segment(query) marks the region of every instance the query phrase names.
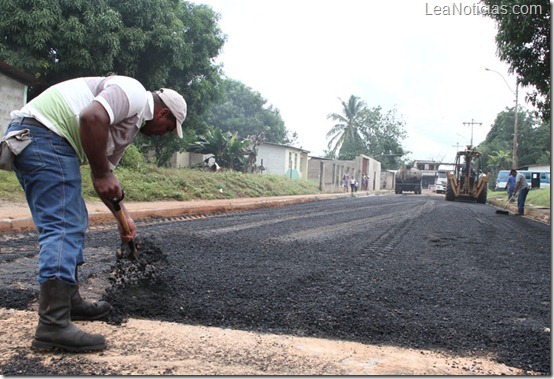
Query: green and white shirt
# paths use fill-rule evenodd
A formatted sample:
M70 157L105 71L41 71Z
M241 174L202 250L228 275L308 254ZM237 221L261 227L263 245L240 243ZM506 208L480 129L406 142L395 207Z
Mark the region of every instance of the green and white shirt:
M99 102L106 110L110 119L109 134L106 154L112 170L117 166L127 147L131 144L139 129L145 122L153 118L153 100L151 92L145 90L141 83L132 78L123 76L112 76L108 77L83 77L62 82L50 87L19 110L11 112L12 119L20 117L33 117L57 134L67 139L76 152L82 164L86 163L87 159L81 143L79 128L79 118L81 111L94 101Z

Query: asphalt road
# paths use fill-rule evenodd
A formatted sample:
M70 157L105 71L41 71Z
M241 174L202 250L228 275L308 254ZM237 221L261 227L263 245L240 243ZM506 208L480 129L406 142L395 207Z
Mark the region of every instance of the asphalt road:
M427 349L472 356L490 355L505 365L550 374L551 272L551 240L550 226L526 218L495 214L495 208L484 204L445 202L442 197L406 194L399 195L345 198L227 214L197 220L140 224L144 265L120 261L114 266L117 235L114 230L92 230L89 234L85 254L89 261L80 275L88 290L109 300L116 307L110 321L117 323L128 316L266 332L319 337ZM0 246L0 307L27 309L36 296L36 237L32 231L24 234L5 236Z

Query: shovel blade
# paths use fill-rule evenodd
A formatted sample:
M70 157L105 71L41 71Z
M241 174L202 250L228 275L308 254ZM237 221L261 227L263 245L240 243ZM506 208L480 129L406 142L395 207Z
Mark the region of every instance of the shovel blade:
M118 259L123 259L137 260L138 258L138 253L136 245L134 241L135 240L133 240L128 243L122 243L120 247L116 253Z

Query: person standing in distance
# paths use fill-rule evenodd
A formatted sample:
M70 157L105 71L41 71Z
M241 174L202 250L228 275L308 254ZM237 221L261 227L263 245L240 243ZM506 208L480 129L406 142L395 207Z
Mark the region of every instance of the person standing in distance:
M514 194L518 194L518 204L517 202L518 208L518 212L514 215L520 216L524 215L524 207L527 195L529 190L529 186L524 175L522 173L518 173L515 169L510 170L510 175L515 177L515 181L516 183L515 187ZM519 195L518 193L519 190Z
M511 203L513 200L512 198L515 192L516 182L515 176L511 175L511 171L509 176L507 180L506 187L508 195L508 201L509 199Z
M40 285L39 302L39 321L32 344L33 349L44 350L61 349L74 352L95 351L104 349L107 343L102 335L83 332L71 320L94 320L106 316L112 307L106 301L92 302L83 300L79 293L77 268L85 262L83 254L85 235L88 224L88 215L85 202L82 196L80 166L89 162L94 190L106 206L114 213L111 200L122 198L122 189L113 171L138 132L148 136L174 133L182 139L182 124L186 118L187 106L183 97L174 90L163 88L157 91L147 91L139 81L125 76L76 78L53 85L20 109L11 112L11 120L6 133L29 129L32 141L14 160L14 171L23 189L39 235L40 248L37 279ZM136 226L122 203L121 206L130 229L127 234L119 227L122 242L128 242L136 236Z

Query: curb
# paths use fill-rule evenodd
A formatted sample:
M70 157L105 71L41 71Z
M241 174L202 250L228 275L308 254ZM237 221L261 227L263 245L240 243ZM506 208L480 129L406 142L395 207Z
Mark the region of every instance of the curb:
M351 197L351 193L334 193L332 194L296 195L273 197L247 198L216 200L208 200L209 204L194 201L182 202L175 202L175 206L159 208L154 207L158 202L149 203L150 207L144 207L144 203L136 203L130 202L126 203L128 211L132 218L136 220L155 218L191 216L205 214L209 214L274 207L309 202L347 197ZM0 233L13 232L21 232L36 229L30 214L25 217L0 219ZM116 224L114 217L108 210L102 211L93 210L97 205L87 204L89 211L89 225L110 224ZM526 204L526 217L550 225L550 208L540 209ZM492 200L487 204L503 209L505 202ZM387 193L379 190L378 192L360 192L360 195L382 195ZM514 204L509 204L506 209L514 213L518 211ZM101 203L101 208L106 207Z
M536 221L544 223L550 225L550 208L541 208L527 204L525 204L525 211L523 217L532 219ZM497 208L502 209L506 206L506 201L500 201L496 199L491 199L487 203ZM509 203L505 210L509 211L511 215L512 215L518 212L517 207L517 203Z
M210 200L209 204L192 201L188 202L175 202L175 206L159 208L154 207L156 202L150 203L150 209L141 208L141 203L136 203L130 202L126 203L127 210L133 219L138 220L152 218L156 218L190 216L204 214L209 214L252 209L275 207L293 204L352 196L350 194L342 193L336 194L296 195L275 197L247 198L216 200ZM37 230L30 214L28 217L16 218L0 219L0 233L13 232L19 232L31 230ZM89 226L101 224L116 223L113 215L106 207L106 211L93 211L97 203L86 204L89 209Z

